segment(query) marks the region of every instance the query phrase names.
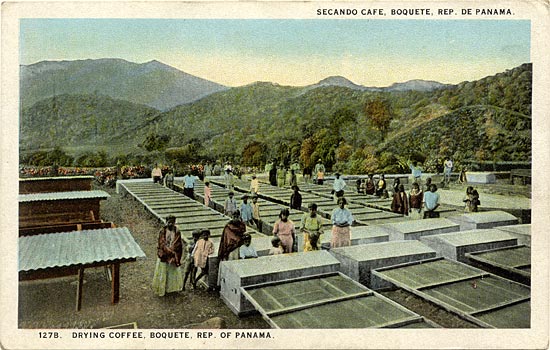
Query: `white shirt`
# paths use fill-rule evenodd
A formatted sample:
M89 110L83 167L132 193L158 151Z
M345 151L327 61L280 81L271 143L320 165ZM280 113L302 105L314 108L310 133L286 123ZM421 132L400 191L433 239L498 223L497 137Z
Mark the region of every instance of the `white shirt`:
M346 186L346 184L344 180L340 177L336 179L335 180L333 184L333 188L335 192L342 191L343 191Z

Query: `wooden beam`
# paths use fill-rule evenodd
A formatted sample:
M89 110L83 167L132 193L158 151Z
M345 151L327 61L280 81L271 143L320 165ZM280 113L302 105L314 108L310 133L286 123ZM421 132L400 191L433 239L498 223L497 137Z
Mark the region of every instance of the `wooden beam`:
M84 268L79 268L81 269L78 269L77 291L76 298L76 311L80 311L82 303L82 295L84 279Z
M112 287L111 296L111 303L114 304L118 303L120 294L119 295L120 283L120 265L119 263L115 263L111 265L112 272L111 289Z

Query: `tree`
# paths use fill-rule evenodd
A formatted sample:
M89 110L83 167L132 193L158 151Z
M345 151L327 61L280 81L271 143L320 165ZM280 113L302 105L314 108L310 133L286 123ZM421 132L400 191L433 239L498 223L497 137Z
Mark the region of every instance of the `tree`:
M243 165L248 166L258 166L266 162L267 156L267 152L268 148L266 144L258 141L252 141L245 146L242 152L242 159Z
M384 138L387 134L392 117L391 115L390 108L388 102L378 98L374 100L367 102L365 106L365 113L369 119L372 123L375 129L379 130Z
M150 152L153 151L163 151L168 144L170 140L170 136L166 135L160 135L154 132L150 132L145 139L139 146Z

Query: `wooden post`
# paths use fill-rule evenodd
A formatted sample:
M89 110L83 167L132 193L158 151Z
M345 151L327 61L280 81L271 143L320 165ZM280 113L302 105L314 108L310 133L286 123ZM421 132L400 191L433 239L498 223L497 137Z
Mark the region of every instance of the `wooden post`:
M111 287L112 287L111 300L112 304L115 304L119 302L119 298L120 278L120 263L115 263L111 265L112 270L112 274Z
M76 302L76 311L80 311L82 302L82 294L84 279L84 268L79 268L78 271L77 289Z

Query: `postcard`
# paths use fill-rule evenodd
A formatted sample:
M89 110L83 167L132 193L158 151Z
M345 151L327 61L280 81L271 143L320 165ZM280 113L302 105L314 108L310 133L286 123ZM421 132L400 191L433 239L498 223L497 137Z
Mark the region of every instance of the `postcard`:
M0 345L7 349L546 349L549 343L548 194L550 82L550 5L544 1L356 1L5 1L1 8L1 182Z

